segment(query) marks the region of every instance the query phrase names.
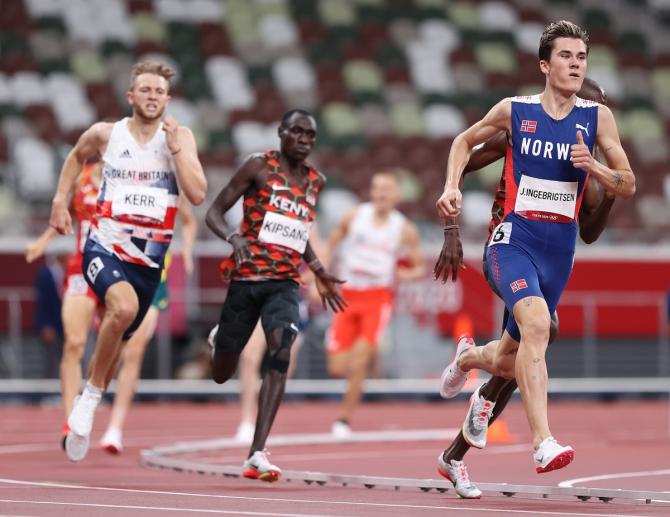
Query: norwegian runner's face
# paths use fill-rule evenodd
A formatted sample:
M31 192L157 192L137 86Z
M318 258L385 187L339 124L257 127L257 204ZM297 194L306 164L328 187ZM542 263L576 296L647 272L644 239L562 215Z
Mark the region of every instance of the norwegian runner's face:
M557 38L554 42L549 61L540 61L541 70L547 77L550 85L559 90L571 93L576 93L581 89L587 69L587 58L586 45L581 39L573 38Z

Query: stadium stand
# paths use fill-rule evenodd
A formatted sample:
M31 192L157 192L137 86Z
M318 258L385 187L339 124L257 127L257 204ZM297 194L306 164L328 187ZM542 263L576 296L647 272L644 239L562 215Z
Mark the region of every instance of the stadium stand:
M569 18L589 29L592 39L588 73L605 87L619 122L622 138L638 177L639 189L635 201L616 204L604 242L666 240L670 226L668 188L668 134L670 130L670 9L666 1L522 0L505 1L375 0L16 0L2 2L0 37L0 197L30 203L31 210L12 212L28 219L0 231L13 232L22 227L36 234L43 226L59 163L85 126L98 119L117 119L125 114L125 81L132 62L148 57L165 60L179 70L171 110L180 121L193 127L208 175L225 177L241 156L275 144L275 124L285 109L301 106L316 113L321 133L316 161L331 178L331 191L341 187L361 196L372 171L382 167L396 167L411 172L406 210L420 221L436 224L434 198L441 189L446 155L451 139L503 96L538 91L543 81L536 58L538 36L547 21ZM466 234L477 238L484 230L489 192L495 187L499 166L465 185L474 206L463 215Z

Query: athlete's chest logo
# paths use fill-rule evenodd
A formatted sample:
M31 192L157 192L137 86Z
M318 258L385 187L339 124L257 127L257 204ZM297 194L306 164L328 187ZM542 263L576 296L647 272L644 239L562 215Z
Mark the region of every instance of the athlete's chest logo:
M586 126L584 126L578 123L576 123L576 129L584 130L583 131L587 134L585 135L590 136L589 133L589 124L591 123L587 123Z
M270 206L281 210L285 212L289 212L303 218L308 218L310 214L310 209L305 205L289 199L285 197L274 194L271 194L269 202Z

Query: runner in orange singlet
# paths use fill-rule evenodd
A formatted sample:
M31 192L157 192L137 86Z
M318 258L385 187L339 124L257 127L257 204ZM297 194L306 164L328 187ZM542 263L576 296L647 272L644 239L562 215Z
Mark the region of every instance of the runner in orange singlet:
M88 334L99 301L85 280L82 271L82 257L83 249L95 209L101 177L101 162L86 164L77 178L70 206L70 211L77 222L75 251L68 260L62 309L62 317L65 339L60 367L61 393L66 420L72 410L73 402L81 387L82 375L81 364ZM42 256L49 241L59 233L50 226L40 237L27 246L25 254L27 262L30 263ZM63 427L63 440L67 434L69 428L66 422Z

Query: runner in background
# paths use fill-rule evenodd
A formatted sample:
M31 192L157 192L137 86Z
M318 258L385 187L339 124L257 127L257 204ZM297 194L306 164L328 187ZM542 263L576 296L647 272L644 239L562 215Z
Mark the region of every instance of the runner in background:
M64 333L64 344L60 364L61 397L66 420L72 409L74 399L81 389L82 379L82 362L89 331L99 305L98 298L87 284L82 271L83 250L90 226L90 221L94 214L101 180L102 162L86 163L76 179L70 204L70 211L76 223L75 251L69 259L67 265L61 315ZM50 226L41 236L26 247L25 256L29 264L43 255L49 241L59 233ZM64 448L65 438L70 431L66 421L63 426L61 442Z
M333 376L347 379L347 388L336 419L330 430L336 438L345 439L351 436L350 420L362 397L364 383L381 337L391 317L393 305L393 289L397 281L409 281L421 278L424 273L424 260L421 252L419 235L416 226L396 209L400 199L400 187L397 173L383 170L372 177L370 192L370 202L359 204L346 214L328 239L325 256L337 266L338 275L347 282L341 292L349 305L345 312L335 314L326 338L326 347L329 373ZM398 260L404 254L409 258L409 266L398 266Z

